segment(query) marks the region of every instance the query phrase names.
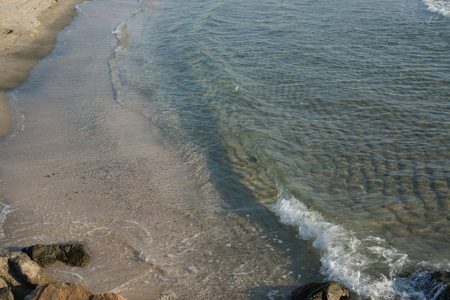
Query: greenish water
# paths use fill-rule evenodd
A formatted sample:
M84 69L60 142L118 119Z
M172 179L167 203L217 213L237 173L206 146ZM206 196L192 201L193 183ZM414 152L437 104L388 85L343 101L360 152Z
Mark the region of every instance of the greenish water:
M448 16L448 2L408 0L347 1L195 1L183 2L174 0L143 2L143 8L117 30L122 44L112 59L120 101L153 114L154 121L194 159L201 155L201 162L228 206L235 211L259 204L278 212L280 222L295 226L300 238L311 239L321 254L322 270L330 278L342 281L359 293L370 293L379 297L393 294L393 275L405 268L423 266L448 268L449 249L449 170L450 20ZM241 193L242 185L252 190L255 198L246 200Z

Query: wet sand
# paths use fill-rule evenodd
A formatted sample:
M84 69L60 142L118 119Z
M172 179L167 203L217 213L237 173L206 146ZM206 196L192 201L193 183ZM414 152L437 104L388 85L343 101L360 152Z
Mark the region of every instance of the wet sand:
M9 113L9 109L6 102L6 97L4 93L5 92L0 92L0 139L8 133L10 129L10 125L11 121Z
M91 264L81 269L55 264L48 270L62 281L82 283L95 293L115 292L132 299L155 299L165 294L175 293L182 299L242 299L287 296L293 288L311 281L324 280L319 274L319 256L309 244L296 238L289 229L280 225L272 212L257 206L236 213L224 203L209 181L208 173L202 168L202 158L187 160L152 121L152 116L124 103L118 103L111 79L108 61L117 41L113 33L119 21L129 18L132 11L139 8L139 3L131 0L99 1L83 3L79 16L59 35L57 47L31 71L29 79L19 87L7 93L12 119L12 129L0 144L0 202L7 205L9 210L2 227L2 245L10 250L38 243L84 242L92 256Z

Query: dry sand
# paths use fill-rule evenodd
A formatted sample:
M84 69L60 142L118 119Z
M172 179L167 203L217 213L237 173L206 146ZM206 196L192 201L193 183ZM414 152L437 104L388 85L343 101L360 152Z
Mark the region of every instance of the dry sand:
M0 112L0 139L10 130L10 121L9 112L4 93L25 81L28 76L29 70L41 59L50 53L53 48L56 41L56 36L59 31L71 22L75 13L74 5L86 0L0 0Z

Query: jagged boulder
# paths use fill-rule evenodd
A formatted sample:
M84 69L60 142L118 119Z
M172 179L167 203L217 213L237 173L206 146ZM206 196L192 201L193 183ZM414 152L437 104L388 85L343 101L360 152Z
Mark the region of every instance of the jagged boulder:
M292 294L292 299L295 300L349 300L351 299L349 290L337 282L333 281L322 283L310 283L306 285L295 290Z
M0 294L3 295L1 299L9 299L12 293L16 299L22 299L31 292L39 285L55 282L55 279L45 271L42 267L32 260L23 252L13 252L6 255L0 256L0 284L1 290Z
M12 252L9 256L9 262L10 272L16 280L21 281L25 284L31 287L35 287L41 285L56 282L56 280L50 275L38 264L32 260L31 260L29 256L24 253L20 252Z
M49 265L57 261L60 261L69 265L82 267L86 265L90 261L90 257L83 244L72 244L50 245L41 245L39 244L25 248L21 249L33 260L39 264L44 267Z

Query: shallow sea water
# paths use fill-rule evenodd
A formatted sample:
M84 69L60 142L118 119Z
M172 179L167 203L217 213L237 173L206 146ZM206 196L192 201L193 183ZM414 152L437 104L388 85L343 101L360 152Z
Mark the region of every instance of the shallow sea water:
M394 1L295 1L291 0L235 1L144 1L116 7L119 16L114 19L102 13L103 0L80 4L80 17L65 32L77 32L89 20L110 26L86 43L79 33L62 40L53 54L42 62L52 70L58 70L57 58L71 52L70 64L82 67L67 71L68 78L53 85L60 87L79 80L84 84L57 93L76 95L82 112L75 127L93 142L80 142L87 153L97 152L97 165L79 167L79 172L93 175L104 174L106 198L96 200L103 210L93 210L92 215L108 215L108 223L103 220L87 225L73 217L78 233L113 232L87 240L93 250L115 242L109 235L116 235L137 252L136 270L151 270L152 276L120 288L120 279L112 280L118 289L135 297L150 284L188 298L205 299L216 293L227 297L263 299L286 298L292 288L311 281L327 279L340 281L358 295L381 299L432 299L435 295L419 290L420 283L397 278L398 273L426 268L449 270L449 167L450 24L447 1L398 0ZM163 174L175 182L155 184L162 173L153 173L150 157L157 157L162 149L167 149L170 169L182 164L180 172ZM39 66L27 84L11 94L19 104L27 87L36 96L36 87L42 84ZM159 211L171 211L170 223L179 220L184 226L174 227L148 219ZM91 51L101 51L96 42L106 32L111 36L98 58L83 58ZM17 104L19 115L36 114L30 105ZM102 74L104 90L97 90L97 74ZM128 224L137 224L120 229L124 218ZM40 99L48 99L53 94L44 92ZM134 260L126 250L123 260ZM88 211L79 203L79 215ZM153 149L156 138L163 148ZM110 132L103 129L104 123L113 128ZM176 187L181 177L184 185Z
M150 109L158 125L190 155L202 154L212 182L226 203L232 207L254 206L254 201L239 200L234 191L242 184L252 190L257 202L278 214L281 222L298 228L299 237L311 241L321 254L322 272L331 279L339 280L361 294L385 297L402 294L394 282L394 275L405 269L422 266L448 268L449 248L449 121L449 34L448 3L444 1L349 1L334 3L327 1L194 1L182 5L177 1L143 2L143 9L119 29L128 34L120 40L128 45L116 54L112 62L117 68L117 86L123 101L144 110Z

